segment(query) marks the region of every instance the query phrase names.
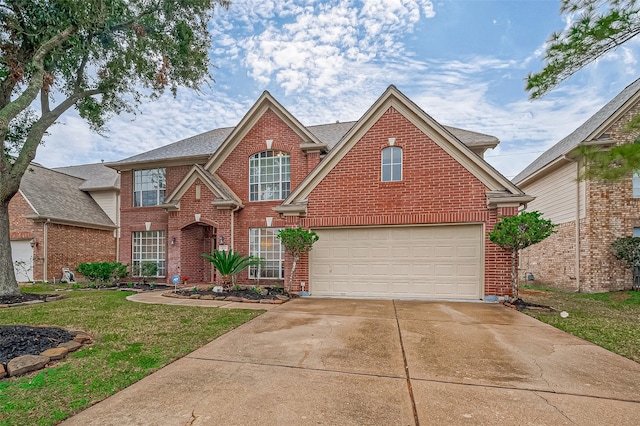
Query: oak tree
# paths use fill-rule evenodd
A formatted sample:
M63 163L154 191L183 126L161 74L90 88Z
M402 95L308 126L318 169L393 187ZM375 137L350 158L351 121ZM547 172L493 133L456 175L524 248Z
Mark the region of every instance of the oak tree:
M180 87L197 89L210 79L208 51L212 43L207 26L216 7L228 7L228 0L0 0L0 139L2 146L0 157L0 295L19 294L11 254L8 208L9 202L18 191L21 179L27 170L46 131L69 109L75 108L93 130L101 131L109 117L124 112L134 112L140 103L157 97L168 89L175 95Z

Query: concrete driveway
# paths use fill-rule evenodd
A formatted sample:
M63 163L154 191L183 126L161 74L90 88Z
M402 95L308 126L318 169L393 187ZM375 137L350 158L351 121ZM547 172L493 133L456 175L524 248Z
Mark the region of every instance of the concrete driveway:
M428 425L635 425L640 424L640 365L497 304L307 298L294 300L268 312L63 423L67 425Z

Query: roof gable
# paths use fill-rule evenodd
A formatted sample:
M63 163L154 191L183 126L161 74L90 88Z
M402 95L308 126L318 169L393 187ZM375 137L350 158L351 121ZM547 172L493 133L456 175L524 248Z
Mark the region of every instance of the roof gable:
M268 91L265 91L252 107L228 136L219 148L213 154L204 166L206 170L213 173L218 169L267 110L271 110L297 134L302 139L301 148L307 150L313 149L326 151L328 147L325 143L321 142L314 134L305 127L279 103L271 95Z
M611 125L615 122L627 111L640 100L640 79L637 79L623 90L574 131L554 145L538 157L513 179L516 184L520 184L538 174L548 167L554 166L562 157L570 152L582 143L595 141L601 137Z
M199 165L194 165L172 192L166 198L165 206L169 208L177 208L181 198L196 180L199 178L216 197L214 204L220 208L224 208L242 206L240 199L218 176L209 172Z
M490 193L503 193L510 195L524 196L526 195L507 179L474 153L448 130L427 114L392 85L383 94L369 109L363 116L345 135L342 139L317 166L276 210L284 214L300 212L305 208L308 196L322 180L346 155L380 118L389 108L393 108L406 118L485 185Z

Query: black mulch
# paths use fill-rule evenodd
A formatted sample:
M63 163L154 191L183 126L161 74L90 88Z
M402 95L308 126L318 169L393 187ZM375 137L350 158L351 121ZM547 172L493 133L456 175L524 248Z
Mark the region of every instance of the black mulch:
M22 303L30 301L40 300L45 301L47 297L54 296L50 294L42 294L20 293L22 294L11 296L0 296L0 305L5 304L11 304Z
M509 302L505 302L505 305L515 307L516 310L521 311L525 309L535 308L547 310L551 311L555 310L552 307L528 302L525 301L520 298Z
M16 357L29 354L34 355L38 355L45 350L56 347L61 343L67 342L73 340L74 334L66 330L56 327L35 327L19 325L14 325L10 326L0 326L0 363L4 364Z
M259 292L250 289L234 290L226 290L222 293L218 293L208 290L200 289L196 291L191 288L186 289L178 289L176 293L182 296L202 295L223 296L231 296L243 298L251 300L272 299L270 300L276 299L278 295L281 296L288 294L283 293L282 289L266 288Z

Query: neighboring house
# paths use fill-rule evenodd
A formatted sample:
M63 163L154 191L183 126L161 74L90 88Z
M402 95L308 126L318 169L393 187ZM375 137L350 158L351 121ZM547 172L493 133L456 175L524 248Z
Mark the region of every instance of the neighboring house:
M458 299L489 299L510 294L510 255L489 241L487 236L501 215L514 215L530 198L482 159L484 151L499 144L495 137L440 125L391 85L359 121L305 127L266 91L235 127L214 130L107 165L122 173L120 261L132 264L135 276L142 261L152 261L158 264L158 276L169 282L173 275L188 276L191 282L213 283L215 272L201 254L216 249L229 249L264 258L263 264L240 275L239 283L257 285L283 285L292 261L283 251L277 236L279 229L299 226L317 231L319 238L311 253L300 261L296 270L293 291L305 290L316 296L392 297Z
M590 145L603 147L634 142L639 131L630 132L624 129L632 117L640 113L640 79L632 83L573 132L544 153L512 180L528 194L537 198L527 206L527 210L538 210L547 218L558 224L557 233L540 243L524 250L521 254L521 272L532 273L536 281L549 285L573 291L592 292L619 290L631 287L632 278L629 270L611 254L610 245L616 238L635 235L640 237L640 178L632 177L616 182L607 182L579 179L582 165L574 150L580 145Z
M19 191L9 204L11 246L17 281L47 281L60 280L63 268L75 268L79 263L97 261L115 261L117 257L117 226L119 210L119 175L114 170L98 164L49 169L33 163L22 178Z

